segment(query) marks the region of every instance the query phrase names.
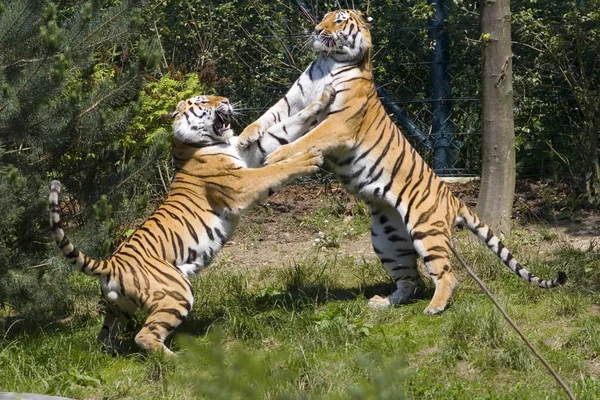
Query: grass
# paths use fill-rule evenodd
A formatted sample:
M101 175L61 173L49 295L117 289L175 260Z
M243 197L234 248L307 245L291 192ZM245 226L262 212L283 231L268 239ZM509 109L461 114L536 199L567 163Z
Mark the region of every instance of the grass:
M119 355L109 354L94 341L101 324L96 282L80 274L69 274L67 295L73 297L69 318L43 325L25 317L3 314L5 330L0 339L0 391L33 392L79 398L128 399L389 399L465 399L558 399L565 398L549 374L502 319L489 301L456 265L461 283L448 310L437 317L422 314L431 296L431 286L413 303L377 312L366 307L368 298L394 289L380 264L319 249L312 256L296 261L283 268L265 268L253 278L211 267L194 279L196 302L191 316L180 326L169 345L178 355L175 359L139 352L133 342L134 330L122 335ZM597 252L576 250L567 245L549 246L556 238L547 233L529 235L518 231L504 242L532 272L542 276L554 276L559 269L569 273L569 286L548 292L530 286L513 275L481 244L471 244L466 235L460 233L457 247L538 349L560 373L579 399L600 399L600 313L598 303L600 265ZM307 221L326 235L336 233L344 240L343 232L353 225L338 223L345 217L323 210ZM356 235L365 235L365 217L358 213Z

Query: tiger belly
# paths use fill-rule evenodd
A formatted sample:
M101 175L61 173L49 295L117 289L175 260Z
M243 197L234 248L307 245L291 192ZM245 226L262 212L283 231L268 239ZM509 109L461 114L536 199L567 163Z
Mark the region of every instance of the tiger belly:
M230 217L215 217L211 220L207 221L207 227L202 230L203 234L199 239L197 243L193 240L187 250L187 258L185 262L179 263L175 266L187 277L198 272L208 266L224 245L231 237L239 223L239 217L234 216Z
M355 152L347 152L339 155L335 154L327 157L328 166L337 176L344 187L362 201L369 203L378 203L383 200L386 194L384 185L388 182L390 174L383 166L378 168L373 166L375 161L369 156L361 157Z

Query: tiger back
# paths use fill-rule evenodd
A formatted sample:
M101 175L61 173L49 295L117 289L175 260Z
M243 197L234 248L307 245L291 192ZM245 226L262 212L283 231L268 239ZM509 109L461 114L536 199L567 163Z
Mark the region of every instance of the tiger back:
M173 155L175 175L166 199L118 249L106 260L94 260L77 249L66 236L61 223L59 201L61 185L58 181L52 181L49 199L50 221L53 237L65 256L83 272L98 279L107 305L105 319L97 340L113 348L121 326L126 325L138 308L149 314L135 341L142 349L171 351L163 344L166 338L190 312L193 302L193 295L188 276L206 267L234 232L242 212L292 179L316 172L323 160L316 148L293 156L281 162L261 168L248 168L245 156L253 160L262 156L261 149L273 150L279 142L275 137L294 139L307 131L319 112L330 102L333 90L324 92L320 99L307 107L285 122L273 127L269 136L257 142L255 147L239 151L229 124L232 109L227 99L214 96L199 96L180 102L170 116L173 120Z
M409 301L423 284L417 269L416 256L421 257L435 285L434 296L424 312L434 314L445 309L457 284L449 258L451 236L455 225L464 225L473 232L515 273L525 280L542 288L552 288L566 283L566 275L561 272L556 280L543 280L525 270L487 225L483 223L473 211L459 201L413 148L387 114L376 93L371 62L372 47L369 27L373 19L356 10L338 10L325 15L313 32L313 47L319 54L293 85L285 96L242 132L239 139L241 147L249 145L271 126L273 120L282 120L312 101L325 85L330 85L336 90L335 100L318 119L318 125L304 136L292 143L276 150L267 157L267 163L274 163L290 155L314 146L321 149L329 166L347 188L368 205L371 213L373 249L386 269L396 282L397 289L387 297L376 296L369 300L370 307L381 308Z

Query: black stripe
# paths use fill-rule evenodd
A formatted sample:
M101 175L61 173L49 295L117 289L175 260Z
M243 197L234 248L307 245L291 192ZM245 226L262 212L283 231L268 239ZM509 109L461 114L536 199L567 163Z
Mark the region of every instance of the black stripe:
M417 240L421 240L430 236L435 236L442 235L446 234L442 231L434 229L430 229L430 230L422 232L412 232L411 235L413 241Z
M407 242L408 240L396 234L393 234L387 237L387 239L391 242Z
M216 234L221 240L223 242L225 242L226 238L224 234L221 231L221 230L215 227L214 230Z
M412 210L413 204L417 197L419 193L419 191L417 191L415 195L416 196L411 197L407 206L407 209L406 214L404 220L405 225L408 224L410 215Z
M300 82L300 80L299 78L297 82L296 82L299 88L302 95L303 96L304 96L304 92L303 87Z
M387 226L384 228L384 232L386 235L391 233L397 231L397 229L395 227L391 226Z
M347 107L344 107L340 109L337 110L333 110L327 113L328 116L334 114L347 110L347 109L351 107L349 106L345 106Z
M315 62L312 62L309 67L307 72L308 72L309 79L312 81L313 80L312 75L312 71L314 67Z
M447 258L445 256L437 255L429 255L425 257L424 256L423 260L425 263L433 261L437 259L443 258Z
M193 249L188 247L188 254L189 254L186 262L188 263L188 264L193 262L197 257L197 251Z
M488 227L488 232L485 240L486 244L490 245L489 244L490 240L492 239L494 235L493 234L492 230L489 228Z
M289 117L291 114L291 107L289 102L287 98L287 94L286 96L284 96L283 100L284 100L287 106L288 114Z
M505 247L502 242L499 241L498 244L498 248L496 253L501 259L501 252L504 247Z
M284 145L289 143L289 141L285 139L281 138L280 138L276 136L270 132L267 132L270 136L277 140L280 145Z
M385 186L383 190L383 195L384 195L390 190L394 180L397 174L400 169L402 162L403 162L406 149L406 145L405 145L402 150L401 154L400 155L396 160L393 168L391 173L389 182Z
M185 253L184 245L183 241L180 235L176 232L174 232L174 234L176 238L180 253L180 256L183 261L184 258L184 251Z
M192 236L195 242L198 243L198 237L196 232L192 224L189 223L185 217L183 217L183 219L185 223L188 230Z

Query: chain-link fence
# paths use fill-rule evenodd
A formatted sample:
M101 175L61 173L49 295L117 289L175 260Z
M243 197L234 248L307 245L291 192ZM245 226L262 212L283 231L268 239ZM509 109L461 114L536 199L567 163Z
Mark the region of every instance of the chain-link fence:
M405 134L432 167L441 175L466 176L475 174L479 170L481 139L480 104L478 91L473 91L472 86L461 85L461 81L479 79L480 75L480 62L479 49L468 42L474 37L478 37L479 26L464 27L460 32L447 31L442 35L439 26L402 27L394 33L399 36L397 52L406 60L397 64L397 68L402 78L397 82L389 83L379 82L380 86L387 92L388 98L382 97L388 109L392 113ZM391 104L399 109L390 108Z

